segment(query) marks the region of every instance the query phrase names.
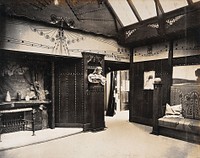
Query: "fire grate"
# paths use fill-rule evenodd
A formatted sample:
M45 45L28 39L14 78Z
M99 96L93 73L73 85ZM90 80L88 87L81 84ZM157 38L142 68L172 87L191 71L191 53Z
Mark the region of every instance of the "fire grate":
M1 131L2 129L1 133L8 133L12 132L21 131L27 130L27 126L29 121L21 119L14 119L10 120L2 121L1 128L2 126Z

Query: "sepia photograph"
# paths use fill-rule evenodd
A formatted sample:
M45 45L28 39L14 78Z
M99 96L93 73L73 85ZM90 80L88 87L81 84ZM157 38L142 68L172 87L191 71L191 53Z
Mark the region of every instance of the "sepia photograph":
M200 0L0 0L0 158L200 158L200 13Z

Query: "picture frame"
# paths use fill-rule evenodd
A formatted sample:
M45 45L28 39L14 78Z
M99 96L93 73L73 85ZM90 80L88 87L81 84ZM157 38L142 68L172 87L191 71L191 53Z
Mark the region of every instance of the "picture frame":
M144 90L153 90L154 88L154 83L155 75L155 71L148 71L144 72Z

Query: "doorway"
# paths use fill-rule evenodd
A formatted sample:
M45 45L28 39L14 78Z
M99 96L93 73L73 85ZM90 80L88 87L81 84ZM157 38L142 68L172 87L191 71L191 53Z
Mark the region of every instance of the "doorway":
M109 73L106 75L107 81L107 83L105 89L105 104L106 116L113 116L118 113L129 110L129 70L121 70L119 71L113 71ZM128 120L128 117L127 118Z

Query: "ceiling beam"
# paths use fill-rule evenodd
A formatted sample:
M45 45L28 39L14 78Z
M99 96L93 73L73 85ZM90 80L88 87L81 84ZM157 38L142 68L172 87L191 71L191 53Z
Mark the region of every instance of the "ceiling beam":
M164 11L159 1L160 0L154 0L157 14L159 27L157 28L158 34L163 35L165 34L165 20L163 15L164 13Z
M147 20L143 21L143 24L141 25L136 24L125 27L120 30L120 38L119 43L123 45L130 46L136 46L143 45L147 43L159 42L160 41L172 40L185 37L189 35L190 34L194 34L195 32L196 37L199 38L199 34L197 34L197 29L200 28L200 21L196 20L197 19L195 18L200 16L200 5L191 6L189 5L184 8L177 10L172 11L164 14L162 19L157 19L157 17ZM163 22L163 29L165 30L157 30L161 28L159 27L151 24L157 24L157 22L160 26L160 20ZM129 35L127 35L128 32L133 32ZM167 23L172 20L172 23ZM133 31L133 30L137 30L138 31Z
M163 15L164 13L164 11L161 5L159 0L154 0L156 8L157 15L158 17Z
M110 12L118 22L119 23L121 27L125 27L124 26L122 22L112 7L109 1L107 0L105 2L105 4Z
M66 1L66 3L74 15L79 22L80 20L77 14L71 6L69 1L68 0L64 0Z
M131 0L127 0L127 1L130 6L130 7L135 15L138 21L141 22L142 20L142 19L139 14L136 8Z
M188 5L192 5L193 3L193 1L191 0L187 0Z

